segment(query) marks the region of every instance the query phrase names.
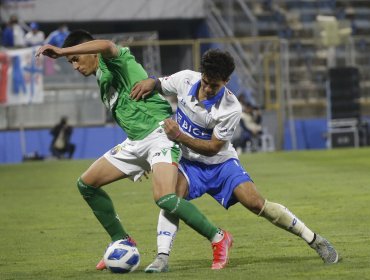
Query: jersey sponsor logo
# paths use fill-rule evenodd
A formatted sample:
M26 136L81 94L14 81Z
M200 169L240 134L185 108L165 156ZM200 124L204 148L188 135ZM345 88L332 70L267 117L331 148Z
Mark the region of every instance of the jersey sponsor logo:
M194 137L195 138L206 140L210 140L212 136L213 130L214 129L207 129L200 126L191 121L189 117L180 109L178 108L176 113L177 117L177 121L182 130L183 131L188 133Z

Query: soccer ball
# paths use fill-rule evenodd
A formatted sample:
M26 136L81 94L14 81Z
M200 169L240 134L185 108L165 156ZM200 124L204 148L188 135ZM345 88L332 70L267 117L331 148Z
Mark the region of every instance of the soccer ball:
M122 239L111 243L106 250L103 258L106 266L111 272L116 273L128 273L133 271L139 266L140 260L140 255L137 247L130 242L124 239Z

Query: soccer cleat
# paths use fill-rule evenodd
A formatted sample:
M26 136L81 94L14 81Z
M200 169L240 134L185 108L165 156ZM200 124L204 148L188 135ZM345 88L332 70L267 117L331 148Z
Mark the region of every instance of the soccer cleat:
M224 236L222 240L216 243L212 243L213 255L213 262L211 268L215 270L222 269L227 265L229 258L229 254L233 243L233 239L231 234L227 231L223 231Z
M145 272L148 273L155 273L168 272L169 269L168 264L168 256L158 255L157 256L153 262L148 266L146 267Z
M103 270L107 268L105 264L104 259L101 259L96 266L96 269L99 270Z
M331 245L329 241L317 234L316 233L316 238L312 244L310 244L310 247L314 249L325 263L329 264L333 264L338 262L339 260L339 256L337 252L333 246Z
M101 259L96 266L97 271L98 270L102 270L107 269L107 268L105 264L104 259ZM134 245L136 248L136 243L134 239L128 236L128 237L123 240L125 240L130 243L131 243L133 247Z

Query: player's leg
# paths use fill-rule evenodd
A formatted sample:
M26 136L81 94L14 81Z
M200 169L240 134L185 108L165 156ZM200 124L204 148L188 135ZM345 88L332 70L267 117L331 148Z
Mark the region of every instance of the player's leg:
M316 234L309 228L298 218L283 205L269 201L263 198L258 192L255 185L252 181L242 182L237 188L234 189L234 195L241 204L254 213L265 218L275 225L288 231L304 239L310 246L316 250L325 263L334 263L338 262L338 255L334 248L327 240Z
M223 239L224 237L223 233L211 223L208 220L195 206L186 200L176 195L176 187L178 167L177 167L181 153L181 151L178 145L168 139L167 136L162 129L156 130L143 141L142 146L145 146L146 143L148 148L147 161L151 166L153 173L153 197L159 207L169 213L185 222L189 226L212 242L217 242Z
M158 254L169 255L178 229L179 223L179 218L161 209L159 216L157 228L157 240ZM176 187L176 193L178 196L183 198L186 197L188 190L188 183L186 179L182 173L178 171L178 177Z
M80 192L83 197L92 210L98 220L108 233L113 241L123 238L128 235L123 228L116 212L114 208L113 203L109 196L101 187L117 180L127 177L124 173L111 164L105 157L101 157L92 164L82 175L78 180L77 185Z
M168 272L168 261L171 250L178 230L179 224L179 218L161 209L159 214L157 228L157 255L155 259L151 264L146 267L145 272L150 273ZM176 194L180 197L185 197L187 193L188 189L188 183L186 179L183 174L179 171L177 181L176 190Z
M117 180L127 177L122 171L117 168L104 157L101 157L92 164L83 174L78 180L77 185L80 192L83 197L92 210L97 219L108 233L113 241L126 238L129 238L127 233L123 227L114 207L113 203L109 196L101 187ZM104 261L100 260L96 266L96 269L101 270L106 268Z
M181 163L181 172L179 172L177 184L177 195L180 196L185 197L189 200L202 196L207 190L207 188L204 183L212 180L208 177L204 174L210 174L201 171L204 170L204 166L199 166L182 158ZM174 234L175 232L169 223L171 215L166 212L162 212L162 216L160 219L160 223L158 226L158 231L170 232L167 238L164 236L158 236L158 253L160 253L152 264L147 267L146 272L161 272L168 268L168 259L167 254L169 255L171 247L174 241ZM230 249L232 245L232 236L227 232L217 228L217 232L211 240L214 258L213 257L212 269L221 269L225 267L228 261Z
M67 144L67 148L68 158L70 159L72 158L75 150L75 144L69 143Z
M188 225L196 231L211 241L219 230L211 223L208 220L193 204L176 195L175 190L178 168L170 163L161 163L156 163L153 167L153 193L155 201L160 208L176 216L182 220Z

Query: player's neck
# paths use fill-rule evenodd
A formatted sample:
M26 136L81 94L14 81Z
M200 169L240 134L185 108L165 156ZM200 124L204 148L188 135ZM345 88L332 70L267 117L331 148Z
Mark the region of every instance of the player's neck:
M201 101L199 102L206 100L207 100L207 95L204 93L203 92L201 89L202 88L199 88L197 94L198 101Z

